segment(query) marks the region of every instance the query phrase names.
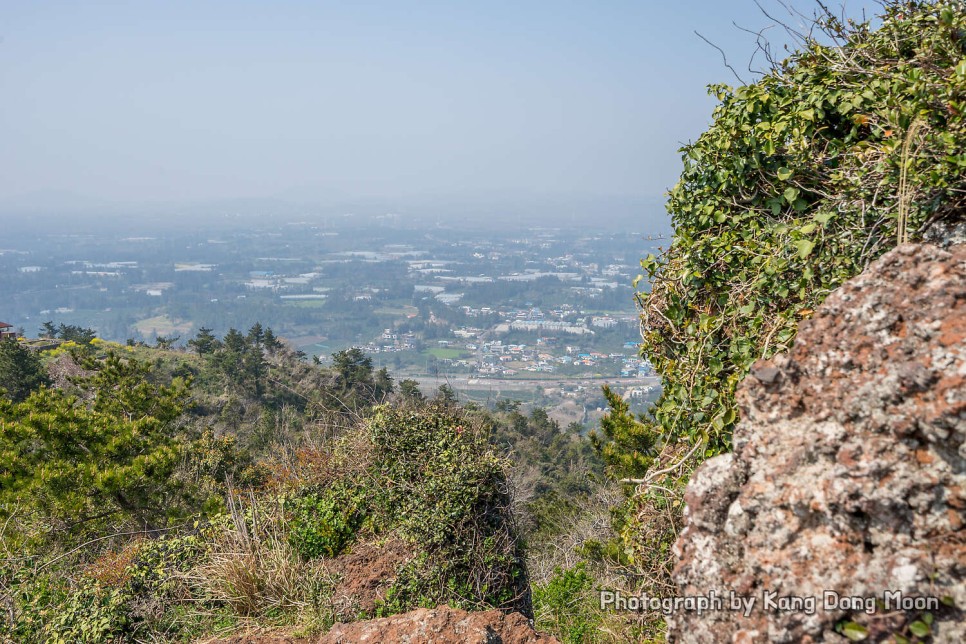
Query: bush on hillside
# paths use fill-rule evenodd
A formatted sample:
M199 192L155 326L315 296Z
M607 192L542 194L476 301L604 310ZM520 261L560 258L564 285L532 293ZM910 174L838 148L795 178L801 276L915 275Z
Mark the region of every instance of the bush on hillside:
M513 607L528 609L525 575L521 550L512 516L506 473L508 464L494 454L487 431L472 422L453 406L437 404L423 407L379 407L364 424L364 435L346 436L334 459L335 475L328 482L305 489L287 504L291 513L290 541L305 556L335 556L358 540L400 538L411 546L413 557L400 570L380 613L384 615L444 603L466 608Z
M733 391L755 361L789 348L798 326L830 292L900 241L920 239L929 222L961 216L966 206L966 7L960 2L940 2L888 1L879 29L825 15L818 23L828 38L810 41L754 84L742 87L712 86L709 90L720 100L710 128L684 150L684 169L667 202L675 230L673 243L661 257L647 257L641 264L652 285L650 293L641 295L643 351L663 376L664 394L655 407L656 429L669 440L706 441L708 455L727 449L738 415Z

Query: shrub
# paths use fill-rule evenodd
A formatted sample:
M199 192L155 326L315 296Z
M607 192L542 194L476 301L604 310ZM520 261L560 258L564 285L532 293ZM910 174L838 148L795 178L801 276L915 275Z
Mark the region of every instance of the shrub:
M339 481L319 491L308 491L287 501L286 508L290 514L289 542L300 555L308 559L324 556L329 557L338 556L355 537L366 516L366 490L349 481Z
M676 233L665 254L644 259L641 266L652 285L651 292L638 294L642 308L643 352L663 376L663 394L655 407L653 428L671 442L680 438L707 445L702 456L727 450L738 415L734 392L754 361L789 348L800 323L832 291L900 241L919 238L932 221L960 216L966 204L966 130L963 115L966 110L966 4L891 0L886 3L880 29L826 15L817 23L828 38L811 40L752 85L735 88L717 84L709 89L719 100L710 129L684 148L684 170L667 203Z
M39 631L37 641L44 641L54 644L96 644L117 639L127 632L130 621L126 608L127 595L120 589L107 589L97 584L88 584L66 595L63 601L57 604L57 609L52 615L50 621Z
M486 429L471 423L455 407L437 403L423 409L379 407L367 424L373 459L372 467L374 528L381 531L394 530L424 553L420 563L411 562L399 575L384 613L410 609L419 605L449 603L463 607L514 607L530 612L522 550L513 523L506 475L508 464L493 452Z
M585 563L579 563L572 568L565 570L557 568L552 577L546 584L533 587L533 599L536 628L553 634L567 644L580 644L595 640L596 632L602 621L597 596L594 592L594 578L587 572Z

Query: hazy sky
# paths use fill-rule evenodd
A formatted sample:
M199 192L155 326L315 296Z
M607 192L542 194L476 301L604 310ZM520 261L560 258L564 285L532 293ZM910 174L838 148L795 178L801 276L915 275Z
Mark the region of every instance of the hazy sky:
M103 199L136 202L271 196L303 200L440 195L659 195L675 181L680 169L678 146L706 128L713 104L703 89L710 82L734 82L717 53L693 34L695 29L724 47L742 69L753 49L753 37L734 29L730 21L758 29L768 23L752 0L503 1L187 2L32 2L1 0L0 5L0 201L37 191L65 191Z

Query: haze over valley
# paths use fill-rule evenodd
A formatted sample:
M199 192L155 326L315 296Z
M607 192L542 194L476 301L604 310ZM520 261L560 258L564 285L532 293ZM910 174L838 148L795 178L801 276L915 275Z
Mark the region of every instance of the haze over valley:
M502 396L547 405L556 409L561 420L591 423L605 406L599 387L608 382L641 409L660 389L648 363L637 355L639 338L632 283L639 272L638 257L657 250L664 237L660 232L605 231L589 227L500 227L419 222L392 214L370 217L353 214L324 220L272 223L247 220L218 225L112 230L84 234L38 229L32 234L9 236L0 252L0 318L35 337L45 322L91 328L110 341L183 346L204 327L221 336L231 328L246 330L256 323L270 327L308 360L327 364L334 353L357 346L398 379L414 378L430 391L447 382L465 399L492 403Z

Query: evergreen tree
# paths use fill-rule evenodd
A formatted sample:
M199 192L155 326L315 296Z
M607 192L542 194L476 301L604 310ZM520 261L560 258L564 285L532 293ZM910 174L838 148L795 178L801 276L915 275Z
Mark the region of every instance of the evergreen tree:
M246 339L244 335L235 328L230 328L223 338L223 344L226 350L239 355L243 353L246 347Z
M38 356L14 338L0 339L0 389L5 390L7 398L15 402L23 401L31 392L49 383L49 378Z
M272 354L283 346L282 342L278 338L270 327L266 327L264 334L264 345L270 354Z
M167 350L171 349L174 344L180 339L180 335L167 336L157 335L155 340L155 344L156 348L163 350Z
M265 332L262 326L259 322L256 322L249 330L247 337L248 343L257 348L261 348L265 339Z
M381 367L376 373L374 379L374 385L375 387L374 396L377 401L383 399L387 396L391 395L395 390L394 382L386 367Z
M642 476L653 461L656 451L657 435L651 425L643 423L630 412L630 405L619 395L604 384L603 392L611 410L600 420L601 433L595 431L590 434L591 442L605 463L609 473L615 476Z
M449 404L457 402L458 399L455 390L449 385L444 383L438 387L435 399L445 404Z
M57 331L57 335L61 340L70 341L83 345L90 344L91 341L96 338L96 333L93 329L82 327L75 325L68 325L61 323Z
M88 533L125 521L141 526L160 526L167 518L184 513L185 488L172 484L172 477L182 457L175 424L187 401L188 384L178 379L168 385L153 383L157 376L147 364L111 355L100 364L88 359L83 366L96 371L76 383L90 395L87 406L60 390L40 389L18 403L0 400L0 520L16 509L39 513L54 529L34 539L55 540L71 534Z
M405 379L399 382L399 388L400 392L405 399L420 402L425 400L425 397L420 390L418 381L411 379Z
M201 327L198 332L195 338L186 342L190 347L195 350L198 355L207 355L213 353L222 345L212 332L212 329L205 327Z
M53 323L53 322L49 320L44 322L39 331L41 337L46 338L56 338L58 333L57 327Z
M332 354L333 366L339 375L344 390L356 388L362 385L371 387L373 383L373 369L371 360L360 348L354 347Z

